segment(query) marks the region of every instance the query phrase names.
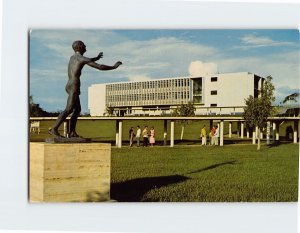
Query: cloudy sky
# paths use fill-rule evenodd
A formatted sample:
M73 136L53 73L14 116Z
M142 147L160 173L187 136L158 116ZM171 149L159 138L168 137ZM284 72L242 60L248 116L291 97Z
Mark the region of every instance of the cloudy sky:
M276 103L281 102L285 96L300 90L299 71L299 30L32 30L30 34L30 72L30 93L35 103L39 103L44 110L51 111L64 110L66 103L67 95L64 90L67 80L67 69L69 58L73 53L71 45L74 40L83 40L87 47L86 57L95 57L99 52L103 52L104 57L97 62L112 66L118 59L124 64L116 70L110 71L98 71L88 66L84 67L81 78L81 95L82 113L88 112L88 87L93 84L100 83L144 80L204 74L208 73L251 72L263 77L272 75L276 89Z

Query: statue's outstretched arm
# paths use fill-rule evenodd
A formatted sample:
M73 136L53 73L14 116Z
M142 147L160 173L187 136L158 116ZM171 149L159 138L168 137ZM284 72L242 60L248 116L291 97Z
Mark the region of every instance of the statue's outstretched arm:
M123 63L119 61L114 64L116 65L110 66L102 64L94 63L96 62L90 62L86 64L96 69L105 71L108 70L112 70L117 68Z

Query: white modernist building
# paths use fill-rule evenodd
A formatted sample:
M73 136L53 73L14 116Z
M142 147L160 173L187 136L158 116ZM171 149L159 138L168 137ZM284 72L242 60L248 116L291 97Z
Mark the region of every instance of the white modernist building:
M166 115L171 113L173 109L182 104L193 102L196 109L196 115L226 115L241 114L245 105L245 99L251 95L258 98L259 92L263 86L264 78L249 72L241 72L237 73L231 73L210 75L198 76L176 77L172 78L143 81L96 84L90 86L88 90L88 105L91 116L102 116L107 114L106 111L107 107L114 110L114 115L133 115L137 116L142 115Z

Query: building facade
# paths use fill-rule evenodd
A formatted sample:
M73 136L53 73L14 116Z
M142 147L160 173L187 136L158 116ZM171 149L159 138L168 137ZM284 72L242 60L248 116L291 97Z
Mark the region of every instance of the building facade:
M244 101L250 94L257 98L263 85L264 79L254 74L247 72L233 73L198 76L176 77L172 78L143 81L97 84L90 86L88 92L88 104L91 116L100 116L107 115L107 108L113 110L114 115L132 115L136 116L143 115L166 115L171 114L172 110L178 106L189 102L193 102L196 109L196 115L226 115L241 114L245 105Z

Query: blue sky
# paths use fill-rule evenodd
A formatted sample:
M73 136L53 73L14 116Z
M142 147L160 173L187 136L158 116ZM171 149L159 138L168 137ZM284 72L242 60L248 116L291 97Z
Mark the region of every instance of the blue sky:
M144 80L184 76L192 74L201 75L201 72L222 73L249 71L263 77L272 75L276 89L276 103L282 101L284 97L300 89L299 70L299 30L288 30L283 30L32 30L30 34L30 60L30 92L35 103L39 103L44 110L51 111L64 110L66 103L67 95L64 90L67 80L67 69L69 58L73 53L71 45L74 40L83 40L87 47L86 57L93 57L102 51L105 56L97 62L112 66L118 59L124 63L119 69L111 71L99 71L87 66L83 69L81 77L81 98L82 112L88 112L88 87L93 84L100 83Z

